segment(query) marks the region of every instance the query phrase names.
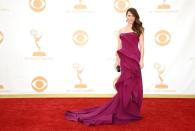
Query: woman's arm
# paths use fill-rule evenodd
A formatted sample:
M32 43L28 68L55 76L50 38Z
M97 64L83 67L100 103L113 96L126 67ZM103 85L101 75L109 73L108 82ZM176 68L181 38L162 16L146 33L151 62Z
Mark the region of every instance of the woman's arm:
M117 34L117 41L118 43L116 53L116 61L115 66L120 65L120 59L117 53L117 50L121 49L121 45L120 34L121 30L119 30Z
M144 66L144 32L140 35L139 40L139 45L141 56L140 61L139 65L140 63L140 66L141 70Z

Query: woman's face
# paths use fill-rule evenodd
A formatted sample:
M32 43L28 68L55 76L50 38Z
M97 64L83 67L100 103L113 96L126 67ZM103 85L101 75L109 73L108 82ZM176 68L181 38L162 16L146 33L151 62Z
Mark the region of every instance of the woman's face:
M129 11L126 16L127 17L127 21L129 24L133 24L135 20L135 18L133 14Z

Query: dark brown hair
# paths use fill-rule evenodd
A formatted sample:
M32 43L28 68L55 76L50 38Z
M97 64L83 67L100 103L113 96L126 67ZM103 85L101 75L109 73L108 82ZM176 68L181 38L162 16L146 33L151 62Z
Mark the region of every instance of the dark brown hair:
M135 31L139 36L143 33L144 29L143 25L142 27L142 21L141 23L139 15L136 9L134 8L129 8L126 12L126 17L128 13L128 12L132 13L135 18L135 20L132 27L133 31Z

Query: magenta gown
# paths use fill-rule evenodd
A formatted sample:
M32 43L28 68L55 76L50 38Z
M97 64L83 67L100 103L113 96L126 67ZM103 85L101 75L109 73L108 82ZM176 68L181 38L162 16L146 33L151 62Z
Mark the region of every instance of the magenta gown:
M138 48L139 37L138 36L135 32L128 32L126 33L121 33L120 36L122 47L121 49L117 50L118 55L120 59L121 74L120 75L115 85L117 92L113 98L108 102L100 106L99 106L83 109L72 111L66 111L65 114L66 119L74 121L77 121L87 125L113 124L125 123L140 119L142 118L140 114L141 107L142 103L143 95L142 81L141 70L139 64L140 56L140 52Z

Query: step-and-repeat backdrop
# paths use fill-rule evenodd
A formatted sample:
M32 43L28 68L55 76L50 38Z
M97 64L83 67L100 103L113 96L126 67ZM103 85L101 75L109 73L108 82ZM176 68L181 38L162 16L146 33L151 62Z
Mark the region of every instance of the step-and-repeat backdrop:
M145 66L142 70L144 94L168 94L176 95L180 94L187 95L195 95L195 14L195 0L0 0L0 95L27 94L62 94L67 95L80 94L81 96L90 95L116 94L114 84L120 73L116 72L114 65L117 45L117 30L126 25L126 19L125 12L127 8L132 7L136 8L139 13L145 29L145 53L144 60Z

